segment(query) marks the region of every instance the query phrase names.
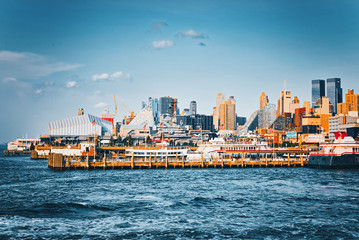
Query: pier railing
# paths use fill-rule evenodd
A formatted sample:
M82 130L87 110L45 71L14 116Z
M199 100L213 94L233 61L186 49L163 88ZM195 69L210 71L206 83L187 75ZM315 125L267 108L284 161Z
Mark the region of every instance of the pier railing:
M173 168L235 168L258 167L304 167L308 162L309 151L305 150L286 151L276 151L232 151L223 151L214 156L205 158L202 153L200 158L189 160L185 156L179 157L145 157L131 157L120 159L107 158L106 154L100 158L91 158L91 156L87 156L84 158L78 158L69 156L65 157L60 154L50 154L48 161L48 166L55 170L88 169L145 169L162 168L166 169Z

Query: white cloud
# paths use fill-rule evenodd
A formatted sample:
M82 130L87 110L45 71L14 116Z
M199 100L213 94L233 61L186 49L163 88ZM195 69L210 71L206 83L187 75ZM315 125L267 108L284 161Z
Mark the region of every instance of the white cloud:
M152 44L153 48L157 49L161 49L165 48L172 47L175 45L173 40L164 40L160 41L154 41Z
M43 93L43 89L38 89L34 92L38 95L39 95Z
M44 76L48 76L56 72L69 71L84 66L81 64L72 64L59 61L50 58L45 56L39 55L34 53L24 52L0 51L0 69L2 69L0 72L0 78L11 76L15 78L32 79L36 79Z
M69 81L66 83L66 87L68 88L72 88L76 86L77 86L77 82L75 81Z
M16 78L12 77L6 77L1 80L5 83L14 82L18 82L18 80Z
M101 102L96 104L95 103L94 108L103 108L108 107L108 104L104 102Z
M109 78L109 74L105 73L101 73L103 74L96 74L92 76L92 80L94 81L101 80L108 80Z
M93 81L104 80L109 80L113 81L118 80L131 80L132 77L131 76L129 73L120 72L116 72L112 74L105 73L92 75L92 79Z
M195 30L188 30L186 31L178 33L182 36L192 38L201 38L201 39L205 38L204 34L196 32Z

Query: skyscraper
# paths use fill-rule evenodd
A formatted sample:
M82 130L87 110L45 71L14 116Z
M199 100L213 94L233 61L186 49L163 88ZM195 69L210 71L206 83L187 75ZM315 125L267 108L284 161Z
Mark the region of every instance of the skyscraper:
M235 100L233 96L230 96L230 97L228 100L221 104L220 109L220 121L221 129L228 130L235 130L236 126L236 121L235 104Z
M177 111L177 100L178 99L167 96L168 97L161 97L159 102L159 106L160 114L167 114L171 116L175 116L174 115Z
M196 115L197 113L197 105L196 100L195 102L194 100L190 102L190 111L191 115Z
M221 109L220 111L221 106L225 101L225 95L223 93L219 93L217 94L216 103L216 107L214 108L214 112L213 123L216 130L220 129L219 128L220 116Z
M278 101L277 117L278 116L283 116L285 112L286 113L289 113L290 111L290 105L292 101L292 96L291 91L287 91L285 90L280 92L280 97Z
M316 80L312 80L312 107L314 107L317 100L320 99L325 96L325 81L320 79Z
M333 106L333 113L336 114L337 112L337 105L338 103L342 103L342 96L341 79L339 78L330 78L328 79L327 80L327 97L329 98L330 102Z
M258 109L261 109L268 105L269 103L268 95L267 97L265 93L266 92L262 92L261 96L260 97L260 108Z

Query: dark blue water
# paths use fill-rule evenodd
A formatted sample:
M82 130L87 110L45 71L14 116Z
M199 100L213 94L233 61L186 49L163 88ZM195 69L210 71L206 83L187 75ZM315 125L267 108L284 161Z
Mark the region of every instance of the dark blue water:
M178 239L186 238L209 239L241 238L250 239L359 239L359 171L319 170L302 168L246 169L127 170L110 170L54 172L47 168L47 161L33 161L27 157L0 157L0 238L55 239Z

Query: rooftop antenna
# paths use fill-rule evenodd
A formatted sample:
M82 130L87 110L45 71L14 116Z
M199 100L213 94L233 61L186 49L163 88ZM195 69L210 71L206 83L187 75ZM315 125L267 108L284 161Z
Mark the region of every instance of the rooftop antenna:
M284 91L286 91L286 84L287 80L284 80Z

